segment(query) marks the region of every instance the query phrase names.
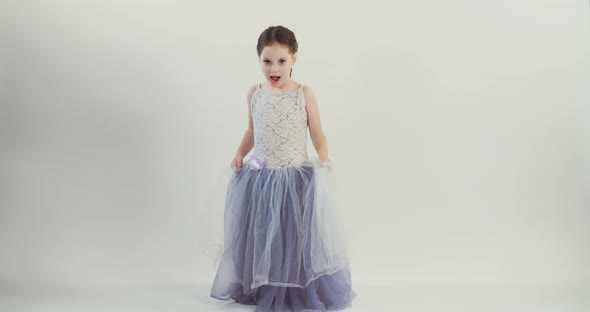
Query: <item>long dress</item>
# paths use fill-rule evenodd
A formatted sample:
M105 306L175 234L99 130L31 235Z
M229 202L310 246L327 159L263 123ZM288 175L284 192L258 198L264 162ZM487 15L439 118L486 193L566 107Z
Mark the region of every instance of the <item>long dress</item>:
M252 97L251 110L254 126L254 145L252 155L244 162L244 166L233 173L227 189L224 216L224 243L223 252L211 291L211 297L223 300L233 299L238 303L256 306L256 311L317 311L340 310L350 306L357 294L352 290L350 269L346 247L334 214L335 208L329 192L330 169L322 166L316 158L309 160L307 150L308 123L302 86L295 90L275 94L265 90L259 85Z

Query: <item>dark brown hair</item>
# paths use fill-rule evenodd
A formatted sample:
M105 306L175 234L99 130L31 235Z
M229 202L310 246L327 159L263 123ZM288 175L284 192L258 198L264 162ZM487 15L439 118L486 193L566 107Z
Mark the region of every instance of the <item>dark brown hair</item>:
M257 51L259 58L261 54L264 47L274 45L272 44L276 43L287 46L290 54L294 54L298 49L298 44L295 36L293 32L287 28L279 25L280 26L271 26L266 29L260 34L257 45ZM290 77L292 72L292 68L291 67Z

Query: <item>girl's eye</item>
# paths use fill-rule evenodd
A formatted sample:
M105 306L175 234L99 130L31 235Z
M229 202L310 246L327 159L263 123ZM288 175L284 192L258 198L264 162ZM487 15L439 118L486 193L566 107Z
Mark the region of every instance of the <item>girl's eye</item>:
M267 64L270 63L270 62L271 61L267 60L262 61ZM283 63L287 62L285 61L287 60L281 60L278 62Z

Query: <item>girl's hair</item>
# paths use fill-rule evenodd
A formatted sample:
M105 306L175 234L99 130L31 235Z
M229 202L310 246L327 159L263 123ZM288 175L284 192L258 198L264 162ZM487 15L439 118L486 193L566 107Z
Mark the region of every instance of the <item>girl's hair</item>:
M293 32L287 28L279 25L280 26L271 26L266 29L260 34L257 45L257 51L259 58L261 54L264 47L274 45L272 44L276 43L287 46L290 54L297 52L298 48L298 44L295 36ZM292 72L292 68L291 67L290 77Z

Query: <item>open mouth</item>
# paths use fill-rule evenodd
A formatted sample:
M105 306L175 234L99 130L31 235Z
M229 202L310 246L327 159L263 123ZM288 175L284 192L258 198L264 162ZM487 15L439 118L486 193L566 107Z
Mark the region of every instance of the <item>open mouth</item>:
M270 76L270 79L274 82L278 82L280 80L280 76Z

